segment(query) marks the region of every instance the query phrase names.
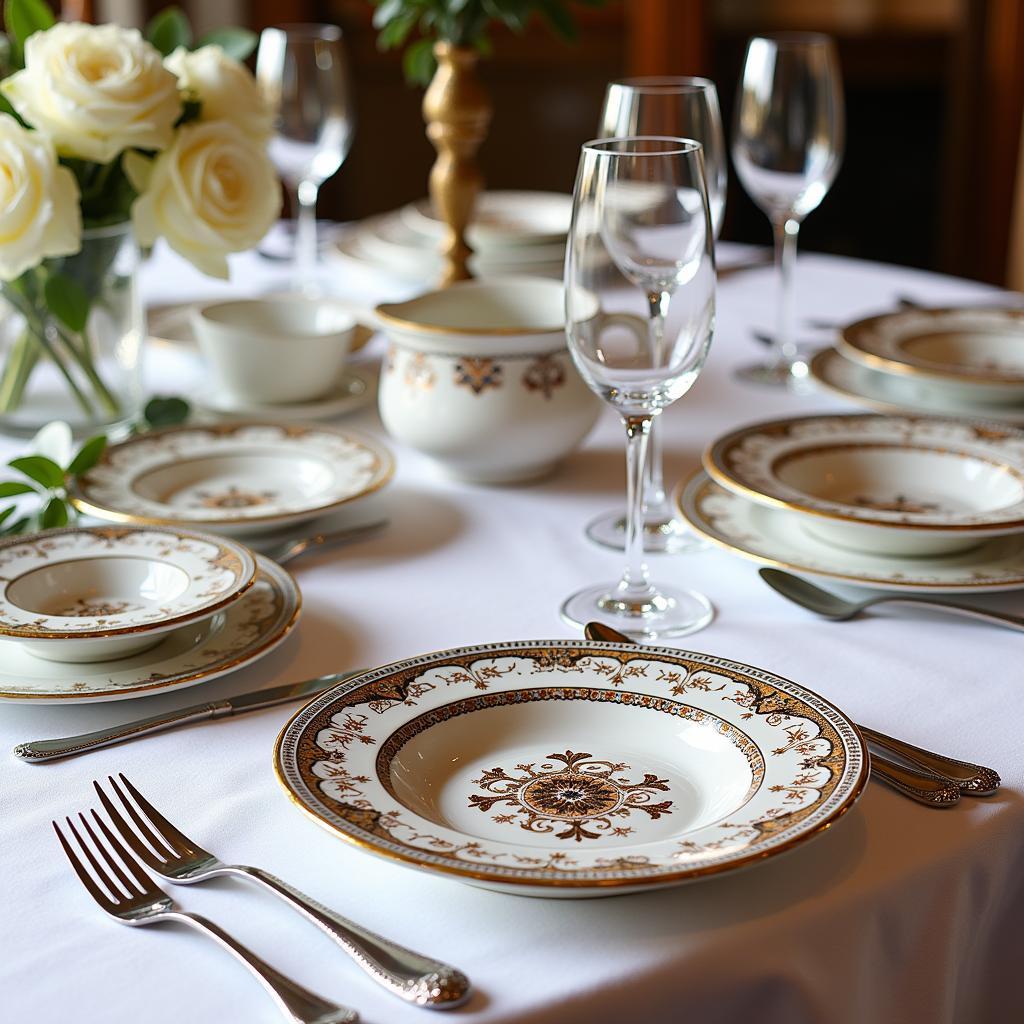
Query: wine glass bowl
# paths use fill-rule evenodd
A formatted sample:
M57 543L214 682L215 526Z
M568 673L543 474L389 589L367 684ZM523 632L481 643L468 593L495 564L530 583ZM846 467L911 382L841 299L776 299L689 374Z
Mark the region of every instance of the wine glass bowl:
M704 364L713 332L715 309L714 239L700 143L682 137L644 137L603 138L584 145L576 182L566 264L566 328L571 356L586 384L619 412L626 427L628 472L626 546L628 568L619 583L587 588L569 598L562 607L563 618L575 625L601 620L638 639L683 635L705 626L713 614L707 599L690 591L651 584L643 558L642 494L648 438L655 416L689 390Z
M599 130L601 137L664 136L692 138L702 144L707 194L715 237L719 234L724 216L727 181L726 147L717 92L713 83L705 78L674 76L634 77L613 81L607 85ZM690 533L679 517L666 492L660 439L661 427L656 425L650 436L647 478L644 489L644 519L645 547L648 551L680 553L703 548L706 544ZM618 550L624 547L625 516L622 510L603 514L586 526L586 535L598 544Z
M351 147L356 122L341 29L334 25L302 24L267 28L261 33L255 74L265 100L274 117L274 132L267 150L297 208L295 252L297 282L304 288L309 285L316 261L316 205L319 187L339 170Z
M732 150L735 169L744 189L772 222L780 287L772 363L744 368L737 373L742 379L771 384L795 385L807 376L807 365L799 356L793 336L792 279L800 224L823 200L838 173L844 145L844 117L842 84L834 44L828 36L812 33L789 33L771 37L755 37L748 42L736 105Z

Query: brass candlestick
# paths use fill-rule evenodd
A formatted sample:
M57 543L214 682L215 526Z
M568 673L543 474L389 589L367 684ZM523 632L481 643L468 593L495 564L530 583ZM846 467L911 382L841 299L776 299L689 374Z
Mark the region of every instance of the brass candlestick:
M476 198L483 185L483 179L475 159L476 152L486 135L492 114L492 107L477 75L478 51L438 41L434 47L438 68L424 96L423 112L427 125L427 135L439 154L429 175L429 191L435 210L447 227L441 249L445 264L441 280L442 286L472 277L467 264L472 251L466 241L465 232L472 218Z

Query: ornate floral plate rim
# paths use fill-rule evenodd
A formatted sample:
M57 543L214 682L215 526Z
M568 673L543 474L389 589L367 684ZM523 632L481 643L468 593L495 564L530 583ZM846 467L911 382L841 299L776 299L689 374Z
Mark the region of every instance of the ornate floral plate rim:
M109 447L98 464L75 482L69 498L79 511L109 521L148 525L182 525L211 528L260 526L293 522L320 516L375 492L390 482L395 469L393 454L384 445L357 432L318 423L301 424L254 420L237 420L233 422L188 424L143 434ZM281 511L256 514L232 514L221 508L204 509L204 515L137 495L132 488L134 476L173 464L181 459L173 444L177 440L202 446L245 449L256 444L281 445L301 451L303 443L314 444L321 438L330 446L347 445L373 460L366 479L353 493L334 493ZM136 468L118 467L115 462L136 459ZM243 436L262 432L262 439ZM128 511L133 507L146 511Z
M845 413L793 416L758 422L733 430L711 443L702 455L703 466L708 475L724 488L763 504L840 521L862 523L880 527L951 532L1008 532L1024 527L1024 498L1005 507L968 514L877 509L870 505L863 507L806 494L779 478L778 467L795 456L831 448L909 450L976 459L1003 470L1024 485L1024 431L1002 423L945 418L940 416L905 416Z
M0 657L0 701L27 704L72 704L102 702L148 696L207 682L262 659L285 640L299 620L302 604L301 591L292 576L283 567L262 555L256 555L258 570L256 582L239 601L213 617L225 617L220 629L208 630L206 624L186 626L169 634L159 645L133 657L83 666L43 661L19 650L11 641L0 641L7 648ZM238 633L234 648L221 649L230 629ZM37 677L38 685L34 690L28 673L33 669L51 674ZM203 630L193 637L188 636L193 629ZM252 622L245 622L246 615L254 616ZM22 689L9 689L12 683ZM11 658L18 658L12 669Z
M831 825L853 805L867 781L868 765L862 739L852 722L830 702L794 682L754 666L689 651L577 640L544 640L487 644L441 651L382 666L315 698L296 713L280 733L274 750L277 779L301 810L324 827L360 849L428 871L533 895L585 895L677 884L755 863L799 844ZM411 811L412 839L398 839L406 803L374 808L371 801L351 796L368 783L384 792L381 783L353 773L360 763L349 757L375 758L376 754L360 754L364 743L380 749L402 737L402 726L428 706L440 722L462 714L445 689L430 682L462 666L469 693L482 689L473 711L527 701L578 700L615 707L663 709L652 688L689 694L695 710L729 684L736 688L718 699L737 722L744 716L763 731L787 723L797 729L796 740L773 753L793 757L807 773L824 772L821 781L805 778L799 806L748 825L745 842L728 832L739 827L723 820L706 827L723 829L723 844L681 852L658 863L644 857L599 858L606 845L591 854L592 863L584 868L560 867L557 856L541 867L493 863L504 855L502 843L491 843L497 851L472 852L481 845L469 842L445 854L446 835L477 838L454 825L437 825ZM381 729L393 731L379 743L365 730L370 714L397 716ZM636 680L645 664L678 670L657 680ZM517 678L528 667L531 675L551 675L549 686L526 686ZM605 681L603 687L573 681L573 674L592 672ZM661 840L632 845L633 850L653 851L667 845ZM414 829L431 824L436 835L419 835ZM624 674L629 678L629 689L615 689ZM772 739L794 738L780 730ZM535 845L524 852L548 850ZM795 782L771 790L788 790ZM817 731L800 732L808 724Z
M799 536L799 556L788 557L779 550L781 544L796 548L796 540L779 540L780 531L798 528L787 511L757 504L720 486L700 469L675 490L674 502L685 520L696 533L722 549L756 563L853 585L898 591L937 593L1002 592L1024 588L1024 539L1015 534L984 539L975 548L947 555L896 558L829 546L800 530ZM712 518L702 506L711 498L740 522L722 525L722 511ZM983 571L985 565L992 566L992 573L986 576ZM858 569L868 563L873 569Z
M5 586L0 594L0 636L54 640L108 638L144 632L165 631L208 616L238 600L254 583L258 569L252 551L230 539L174 527L73 527L47 531L27 538L19 535L0 542L0 564L8 554L27 564L12 578L5 577ZM156 551L150 551L148 557L180 568L189 578L187 590L171 605L147 613L145 609L101 610L90 616L84 610L67 615L36 615L13 603L7 595L10 586L27 573L66 562L114 556L139 557L141 547L159 537L176 540L178 549L169 549L156 540ZM71 558L60 558L54 551L62 539L84 538L86 547ZM221 582L209 580L209 573L224 573L229 578ZM15 554L20 548L26 551L20 559ZM199 585L205 582L208 590L201 592Z

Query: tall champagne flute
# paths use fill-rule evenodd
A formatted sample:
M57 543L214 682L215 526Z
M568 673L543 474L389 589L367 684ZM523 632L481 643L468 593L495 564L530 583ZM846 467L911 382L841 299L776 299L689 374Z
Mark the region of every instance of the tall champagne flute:
M297 213L295 244L295 279L300 290L315 288L317 255L316 205L320 186L340 168L350 149L356 122L341 29L334 25L298 24L267 28L261 34L256 63L256 77L275 118L275 130L268 152L291 196Z
M844 146L844 106L842 85L835 45L828 36L810 33L790 33L772 37L754 37L748 42L735 110L732 153L737 175L751 198L766 213L773 227L779 293L772 362L739 369L739 378L763 384L797 386L808 376L808 365L799 356L794 336L792 279L796 257L797 237L802 220L822 202L838 171Z
M612 81L606 89L599 130L600 137L659 135L691 138L702 143L709 202L715 238L719 237L724 217L727 183L726 147L717 92L713 81L698 77L667 76L663 77L638 77ZM679 553L705 548L706 544L688 531L677 515L665 491L661 431L656 422L648 440L647 475L644 488L644 509L645 551ZM625 512L620 510L603 514L588 524L586 534L592 541L622 551L625 543Z
M635 136L593 140L583 146L574 192L574 204L566 258L566 332L571 355L586 384L620 413L627 433L627 487L626 570L619 582L586 588L570 597L561 608L564 619L578 626L597 619L639 640L681 635L703 628L714 614L708 599L694 592L652 583L644 560L642 496L649 431L658 414L690 389L704 364L712 336L715 305L714 239L700 143L677 137Z

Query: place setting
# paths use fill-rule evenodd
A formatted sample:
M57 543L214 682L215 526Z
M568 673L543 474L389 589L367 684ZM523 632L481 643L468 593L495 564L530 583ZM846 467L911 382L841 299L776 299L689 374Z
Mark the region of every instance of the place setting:
M140 30L56 18L34 0L8 0L0 94L0 256L0 696L13 935L1 958L14 1013L102 1021L142 998L155 1023L271 1013L300 1024L409 1019L444 1010L486 1021L668 1020L702 984L712 952L725 980L777 1020L758 961L766 947L839 993L878 950L852 946L839 964L817 960L840 926L860 941L889 920L892 961L923 944L903 906L929 906L935 884L982 921L1019 814L1017 761L992 715L1013 716L1008 670L1024 619L973 597L1024 591L1024 314L1009 306L906 307L841 327L833 346L808 357L793 342L795 244L804 219L828 197L848 146L838 44L830 35L798 32L748 38L727 134L715 81L699 76L607 75L598 119L584 125L567 97L576 173L485 183L476 154L495 122L477 62L540 13L558 33L637 32L618 5L376 3L362 13L381 50L404 46L403 73L424 85L423 122L437 162L416 188L378 204L349 161L355 138L354 77L372 52L334 24L196 30L178 7L159 12ZM766 262L726 243L729 151L737 177L774 228L777 306L746 273ZM764 314L777 316L768 362L750 367L723 343L722 317L749 333ZM892 994L850 990L865 1018L954 1019L945 1005L912 1018ZM214 986L187 982L214 943L234 959ZM110 925L175 924L195 935L129 940ZM859 279L844 258L804 255L845 290ZM629 985L592 949L616 935ZM603 475L588 492L572 469L582 450ZM977 620L955 635L916 608ZM29 997L25 978L44 976L48 956L66 968ZM702 449L700 469L678 482L665 471ZM377 176L403 171L400 150L378 153ZM830 412L830 391L872 411ZM342 200L320 188L344 167ZM603 507L625 470L622 507ZM280 225L283 194L295 226Z

